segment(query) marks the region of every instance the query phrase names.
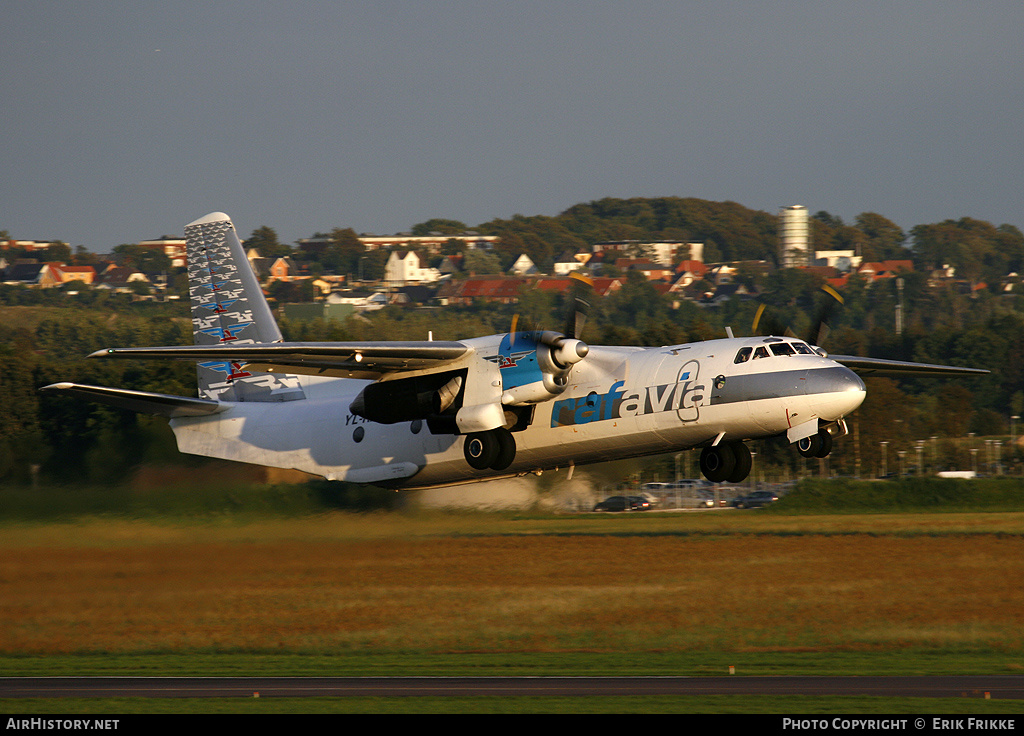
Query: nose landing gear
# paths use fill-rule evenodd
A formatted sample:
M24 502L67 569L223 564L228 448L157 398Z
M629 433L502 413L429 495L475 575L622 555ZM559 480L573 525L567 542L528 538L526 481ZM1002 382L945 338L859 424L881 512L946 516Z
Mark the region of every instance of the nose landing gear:
M828 456L832 450L833 444L832 436L826 429L822 428L815 434L797 441L797 448L799 453L806 458L824 458Z

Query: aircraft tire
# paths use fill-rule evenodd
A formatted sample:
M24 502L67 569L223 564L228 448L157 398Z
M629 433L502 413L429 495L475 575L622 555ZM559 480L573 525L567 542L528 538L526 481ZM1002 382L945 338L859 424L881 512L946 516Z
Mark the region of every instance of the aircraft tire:
M797 448L799 453L806 458L825 458L831 453L833 446L833 441L831 436L826 430L822 429L815 435L802 439L797 442Z
M516 445L514 435L507 429L503 427L494 430L490 433L495 437L498 449L494 460L489 467L494 470L500 471L509 467L515 458L516 452Z
M729 443L722 443L717 446L708 446L702 450L699 461L701 473L711 482L722 482L732 473L736 464L736 455Z
M736 462L732 471L726 478L727 482L732 483L739 483L746 479L750 473L753 463L750 451L744 442L735 442L731 443Z
M478 470L485 470L491 467L497 457L499 450L498 440L492 432L476 432L466 436L464 444L464 455L470 466Z
M825 430L819 430L819 436L821 445L815 457L820 458L825 458L830 454L833 448L833 443L832 436Z
M822 448L822 442L820 433L798 440L797 443L797 448L800 455L806 458L812 458L817 457Z

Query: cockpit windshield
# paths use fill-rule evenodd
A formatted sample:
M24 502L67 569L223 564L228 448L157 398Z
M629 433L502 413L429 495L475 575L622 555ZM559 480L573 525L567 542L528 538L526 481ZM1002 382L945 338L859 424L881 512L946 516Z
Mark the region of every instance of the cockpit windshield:
M773 342L767 346L759 346L755 348L743 347L737 353L734 359L735 364L745 363L752 359L768 358L773 356L810 355L817 355L817 352L804 342L789 342Z

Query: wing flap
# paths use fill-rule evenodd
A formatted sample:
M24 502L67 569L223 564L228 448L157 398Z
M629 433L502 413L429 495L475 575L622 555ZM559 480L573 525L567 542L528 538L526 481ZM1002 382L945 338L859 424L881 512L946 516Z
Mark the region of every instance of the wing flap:
M105 387L64 382L41 387L40 391L57 391L107 405L138 412L160 415L168 418L204 416L224 411L228 406L212 400Z
M456 361L471 349L459 342L424 341L417 342L282 343L242 344L219 346L200 345L142 348L109 348L92 353L89 357L113 357L118 358L228 361L246 365L256 370L271 372L372 379L394 372L435 368Z

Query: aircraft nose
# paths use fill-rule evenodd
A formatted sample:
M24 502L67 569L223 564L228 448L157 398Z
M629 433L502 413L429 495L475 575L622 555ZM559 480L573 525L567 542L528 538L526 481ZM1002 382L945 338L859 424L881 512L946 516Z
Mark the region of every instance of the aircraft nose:
M807 394L819 396L828 405L819 408L820 416L830 420L835 420L847 415L859 407L866 395L865 385L859 376L848 368L837 364L829 368L810 371L807 377Z

